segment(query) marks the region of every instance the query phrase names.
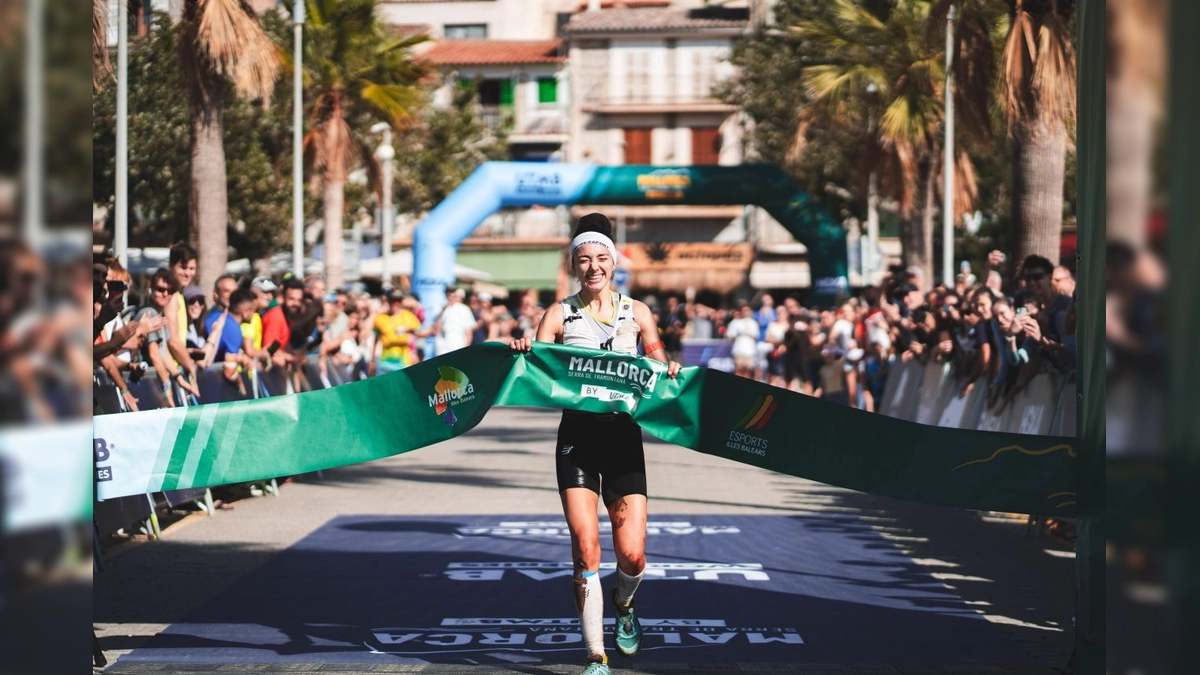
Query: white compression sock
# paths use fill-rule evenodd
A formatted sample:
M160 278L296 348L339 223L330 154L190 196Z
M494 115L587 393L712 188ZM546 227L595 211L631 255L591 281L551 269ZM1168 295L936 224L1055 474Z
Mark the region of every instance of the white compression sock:
M604 655L603 606L604 602L602 589L598 572L594 571L583 572L583 588L582 599L579 609L579 616L582 635L589 655Z
M631 576L627 574L617 566L617 580L615 597L615 601L622 606L628 605L632 599L635 592L643 578L644 569L635 576Z

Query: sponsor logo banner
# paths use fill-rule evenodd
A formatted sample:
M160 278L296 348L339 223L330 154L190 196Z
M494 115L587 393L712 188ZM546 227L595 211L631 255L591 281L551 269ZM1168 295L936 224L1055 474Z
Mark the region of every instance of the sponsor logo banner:
M545 618L497 617L452 618L444 618L439 625L424 627L386 627L370 629L366 644L374 653L409 655L508 651L532 653L557 651L563 649L578 651L584 645L578 619L571 617ZM719 618L644 618L640 620L643 632L643 651L679 648L714 647L725 645L805 645L804 640L797 630L791 627L739 626ZM611 634L615 621L611 616L604 620L605 634Z
M551 538L569 539L569 530L565 521L505 521L492 526L460 526L454 531L460 536ZM646 532L648 536L672 536L738 534L741 530L736 525L695 525L687 521L651 521L647 522ZM602 536L611 534L612 524L607 520L602 520L599 524L599 531Z
M573 563L568 562L497 561L493 562L451 562L443 573L448 579L456 581L500 581L509 576L521 576L538 581L553 579L570 578L574 573ZM725 576L735 577L749 581L770 581L770 576L759 563L668 562L648 562L644 572L644 580L683 580L716 581ZM602 578L614 573L616 569L615 562L602 562L598 571Z

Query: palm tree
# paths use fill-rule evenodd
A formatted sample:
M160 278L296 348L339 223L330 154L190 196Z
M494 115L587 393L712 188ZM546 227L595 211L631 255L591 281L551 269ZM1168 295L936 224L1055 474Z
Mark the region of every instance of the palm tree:
M206 287L224 272L228 254L227 226L228 222L226 165L223 141L223 116L225 89L230 83L238 93L248 98L267 100L272 92L280 65L279 51L263 30L253 9L243 0L186 0L183 9L180 39L180 64L189 87L192 127L190 157L189 237L199 253L198 282Z
M305 88L311 93L310 129L305 138L305 149L321 179L323 190L325 277L327 288L337 288L343 284L344 276L341 247L344 212L344 192L347 175L357 155L370 164L370 149L355 139L352 123L375 117L398 127L408 124L422 99L422 83L432 71L429 65L412 57L410 48L426 39L422 36L398 37L389 33L375 18L376 0L306 0L307 34L304 46Z
M1003 105L1013 143L1013 219L1017 230L1016 251L1019 260L1032 253L1057 261L1059 256L1063 214L1063 192L1069 120L1073 122L1075 110L1075 55L1068 23L1074 8L1074 0L1010 0L1011 18L1000 70Z
M790 28L792 34L809 44L812 63L802 70L801 80L809 103L801 108L791 151L795 155L803 151L807 129L814 124L839 125L868 130L866 147L861 150L863 174L879 174L882 191L898 203L902 219L901 234L903 264L923 269L927 280L932 280L934 220L940 183L944 76L944 54L924 36L931 5L927 0L893 0L880 17L853 0L835 0L812 5L814 12ZM955 216L969 209L976 190L974 168L961 144L956 150ZM956 88L956 104L963 108L962 125L969 134L983 134L977 120L987 120L986 110L980 111L977 77Z

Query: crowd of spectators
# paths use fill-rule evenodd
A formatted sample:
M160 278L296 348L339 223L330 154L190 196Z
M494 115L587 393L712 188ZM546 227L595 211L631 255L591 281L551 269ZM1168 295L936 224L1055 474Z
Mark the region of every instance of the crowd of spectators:
M1007 287L999 270L1007 261L1005 254L994 250L988 257L989 268L981 284L965 265L952 285L929 285L919 268L891 270L880 283L830 309L807 308L790 295L779 305L771 294L762 294L755 305L743 300L732 307L716 308L670 296L663 307L654 309L669 352L684 340L728 340L734 373L780 387L874 411L883 394L889 373L897 364L912 360L949 363L961 397L977 386L985 386L988 408L1001 411L1035 374L1053 369L1065 374L1075 368L1074 276L1070 270L1034 254L1019 263Z
M317 274L301 279L293 276L240 278L230 274L221 275L209 290L195 285L197 253L185 243L171 247L168 263L139 285L114 257L95 256L93 263L93 344L96 383L116 389L119 400L97 404L107 412L134 411L149 403L138 399L128 386L144 377L153 377L163 393L152 404L172 407L202 402L200 370L216 371L247 398L245 371L281 372L290 391L302 391L400 370L435 353L443 353L485 341L509 342L535 329L544 310L533 291L512 298L512 308L498 303L486 292L467 294L463 289L447 288L445 305L431 321L415 295L387 288L380 294L329 288Z
M152 376L164 392L161 403L174 406L202 400L197 371L214 370L246 397L244 370L281 371L292 392L394 372L430 356L486 341L510 342L534 331L544 310L535 291L514 295L504 305L488 293L447 288L445 306L432 318L414 295L386 288L382 294L327 288L322 278L220 276L209 290L195 286L196 252L184 243L171 248L168 264L139 286L113 258L97 258L94 265L94 354L97 379L116 386L123 410L137 410L140 402L129 390L128 381ZM831 309L808 308L791 295L778 302L768 293L730 307L711 307L695 301L695 293L649 300L670 358L684 362L684 341L728 340L731 368L737 375L868 410L875 410L895 364L911 361L949 363L961 396L977 386L986 387L987 406L1000 411L1037 373L1051 369L1065 373L1075 367L1074 279L1070 270L1035 255L1022 260L1006 283L999 271L1007 261L1003 253L991 252L982 282L964 265L953 286L929 285L918 268L892 270L882 281Z

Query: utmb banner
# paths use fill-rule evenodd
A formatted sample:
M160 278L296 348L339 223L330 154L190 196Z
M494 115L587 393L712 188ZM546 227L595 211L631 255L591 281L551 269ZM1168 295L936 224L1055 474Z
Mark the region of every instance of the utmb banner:
M429 360L399 372L323 390L272 398L94 417L97 498L104 499L167 490L260 480L338 467L403 453L458 436L477 425L493 405L530 406L631 414L647 432L667 442L750 465L865 492L940 505L1069 517L1075 512L1075 453L1073 439L939 428L868 413L709 369L687 368L672 380L658 361L607 352L537 343L531 353L517 354L501 343L485 343ZM552 463L553 448L547 445L544 459Z
M573 205L651 205L674 204L701 205L760 205L807 248L815 301L829 303L847 290L848 255L844 227L774 164L756 164L733 166L662 166L640 165L608 166L511 162L486 162L477 169L418 225L414 233L414 286L423 304L435 314L444 302L444 287L453 283L457 246L491 214L504 207Z

